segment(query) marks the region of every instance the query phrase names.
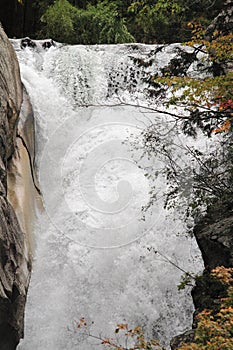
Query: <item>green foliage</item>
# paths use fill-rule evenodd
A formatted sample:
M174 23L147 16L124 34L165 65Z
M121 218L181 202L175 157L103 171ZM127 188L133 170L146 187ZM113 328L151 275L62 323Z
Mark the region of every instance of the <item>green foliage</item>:
M189 23L189 27L193 29L192 32L192 40L186 43L186 44L191 46L195 45L199 45L199 47L203 52L207 53L211 61L220 63L221 62L226 62L232 60L233 50L233 32L224 33L218 30L216 30L212 33L211 40L206 40L206 30L202 27L200 23L195 24Z
M205 25L210 24L210 19L214 17L220 9L222 5L222 1L215 1L215 2L208 0L201 1L197 0L196 1L186 0L174 0L170 1L164 0L153 1L147 0L135 0L129 7L129 12L134 14L135 27L135 31L141 32L141 40L148 42L164 42L168 43L173 42L177 42L187 40L191 37L191 30L187 27L188 21L198 21ZM207 7L209 11L205 11Z
M176 27L180 21L184 11L184 8L181 1L175 1L159 0L155 2L157 3L146 1L139 1L133 2L128 10L136 15L135 20L137 25L139 29L143 31L144 35L144 40L149 41L153 38L153 41L159 42L164 41L170 42L169 34L171 34L170 29Z
M75 42L74 19L76 15L76 8L70 4L67 0L56 0L53 5L49 6L41 18L41 22L45 24L40 34L43 38L43 36L54 38L52 39L63 42L73 43Z
M77 43L86 44L108 44L121 43L134 42L134 38L129 32L126 26L124 19L119 16L117 5L115 3L104 0L100 2L95 6L91 5L88 5L86 10L77 10L77 14L75 19L76 37Z
M203 54L203 62L204 78L200 73L200 77L196 77L194 78L186 76L184 72L174 74L172 69L165 72L164 76L155 78L154 80L163 86L169 87L173 97L168 102L168 106L171 104L175 105L178 104L184 105L190 109L193 110L200 107L210 109L215 106L216 116L220 113L228 113L232 107L231 104L233 98L232 85L232 81L233 75L232 71L225 72L224 69L228 62L232 62L233 52L233 33L224 34L219 31L215 31L212 36L211 41L206 40L206 31L199 25L194 25L190 23L189 27L194 27L193 32L193 37L191 41L185 43L186 45L193 46L195 55L200 52ZM230 100L229 105L223 105Z
M132 38L129 39L128 33L131 33L137 42L156 43L162 43L179 42L191 39L191 29L186 25L190 22L199 22L206 27L210 22L219 12L222 9L224 1L220 0L134 0L67 0L74 8L88 12L79 13L79 17L84 17L81 22L91 17L88 14L95 12L99 12L99 5L104 7L104 12L108 11L108 16L112 19L112 9L117 11L118 15L113 24L115 31L119 33L116 39L114 34L108 33L107 37L110 42L123 42L122 31L127 41L132 41ZM11 11L1 11L1 21L4 23L8 22L11 36L33 36L37 33L41 39L45 35L51 36L50 32L55 35L54 39L58 40L56 36L64 41L72 43L82 41L77 41L78 37L73 37L72 27L70 23L74 19L69 15L61 18L61 29L55 28L57 23L53 18L51 10L47 11L50 7L54 7L53 12L57 19L63 11L56 6L57 0L40 0L32 1L16 0L10 3ZM93 37L89 34L90 30L87 22L84 28L87 32L87 36L80 28L79 34L84 37L85 43L90 44L87 39ZM17 18L17 22L12 20L12 12ZM65 30L64 39L62 33L63 27ZM109 24L109 19L105 18L105 22ZM67 32L71 33L67 40ZM42 16L45 21L39 21ZM91 32L94 37L96 32ZM15 6L16 3L21 6ZM108 42L105 38L104 42Z
M186 286L193 286L193 281L194 281L196 277L191 274L187 272L182 275L181 280L178 286L178 290L182 290L185 289Z
M186 76L186 74L182 72L175 75L172 70L167 70L162 77L155 77L154 81L163 86L169 87L169 91L172 95L171 99L168 101L167 106L172 105L176 105L183 106L190 111L194 111L201 108L210 113L215 113L215 117L219 120L231 117L232 101L233 97L232 86L232 81L233 75L232 71L224 72L223 67L229 62L231 62L233 55L233 34L231 33L224 35L220 32L214 32L214 36L210 42L205 39L205 31L198 26L193 31L194 35L192 41L186 43L187 45L194 46L194 53L196 54L201 51L203 55L203 68L205 72L204 76L196 77L195 78ZM216 72L216 66L219 68ZM209 75L208 72L208 66L209 68Z
M40 34L41 37L46 36L51 37L55 40L68 43L87 44L109 44L134 42L134 38L129 32L126 26L124 18L119 17L117 4L106 0L99 2L95 5L87 4L86 8L82 9L76 7L72 5L66 0L57 0L53 5L48 6L40 21L45 24Z

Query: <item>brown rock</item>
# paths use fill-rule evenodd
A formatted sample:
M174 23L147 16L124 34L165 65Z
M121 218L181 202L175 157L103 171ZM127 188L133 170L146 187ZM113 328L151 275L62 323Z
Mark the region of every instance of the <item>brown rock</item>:
M17 125L22 99L22 88L20 79L18 62L14 51L9 41L2 28L0 26L0 350L15 350L20 338L23 336L23 329L24 311L26 296L30 275L31 264L28 255L28 251L26 247L25 236L20 227L14 211L7 198L7 165L14 152L16 131Z

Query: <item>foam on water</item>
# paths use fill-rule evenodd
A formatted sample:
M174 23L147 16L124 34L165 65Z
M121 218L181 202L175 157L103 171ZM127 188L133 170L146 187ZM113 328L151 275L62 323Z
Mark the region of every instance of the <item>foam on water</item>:
M30 96L36 119L37 164L46 212L39 214L35 232L37 244L26 310L26 321L25 338L17 348L24 350L92 350L97 348L96 342L80 335L73 324L81 317L94 321L93 333L109 336L117 323L128 322L131 326L142 325L149 336L158 337L168 344L171 337L189 328L192 322L193 305L189 287L184 291L177 290L182 272L168 262L165 256L186 271L197 273L202 269L201 256L194 238L188 237L182 213L175 209L168 211L164 209L163 194L167 184L161 172L157 177L155 185L158 199L152 208L143 217L141 209L149 202L151 184L143 169L152 162L155 172L165 166L161 159L142 160L142 168L137 167L141 154L141 131L152 121L157 124L158 132L166 133L171 126L171 119L159 113L151 113L136 105L147 106L157 105L156 98L148 96L146 78L149 72L156 73L160 67L166 65L175 54L178 44L165 47L153 45L64 46L58 45L47 50L42 49L40 41L35 48L20 49L20 41L13 41L20 63L22 80ZM175 129L172 135L174 143L194 143ZM180 147L176 152L176 157L185 161L184 151ZM129 139L136 140L139 149L132 150ZM203 148L209 147L203 138L196 141ZM151 64L138 65L140 59Z

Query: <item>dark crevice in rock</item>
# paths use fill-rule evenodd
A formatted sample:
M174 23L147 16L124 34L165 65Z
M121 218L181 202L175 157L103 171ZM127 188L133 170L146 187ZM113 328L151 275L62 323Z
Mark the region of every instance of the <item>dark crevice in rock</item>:
M21 140L23 145L27 152L30 165L30 169L33 183L35 188L39 195L41 195L41 192L39 188L36 184L36 182L34 172L34 160L32 160L30 152L24 139L20 134L17 134L17 137Z
M18 340L18 335L16 331L10 324L6 323L1 323L0 326L0 332L1 346L1 350L2 350L16 349L17 346L19 341ZM0 320L1 318L1 312L0 314Z

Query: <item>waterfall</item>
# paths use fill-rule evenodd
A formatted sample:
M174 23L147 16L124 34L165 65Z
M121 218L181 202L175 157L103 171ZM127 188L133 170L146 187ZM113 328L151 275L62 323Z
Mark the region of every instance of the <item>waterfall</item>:
M33 47L21 47L21 40L12 40L20 63L22 80L30 97L36 121L36 163L44 204L44 211L38 212L35 230L36 249L34 255L33 269L26 310L25 338L17 348L21 350L93 350L100 347L97 341L82 335L75 323L82 317L93 323L92 333L111 337L117 323L127 323L131 326L142 326L149 337L159 338L169 348L169 340L174 336L190 328L192 321L193 305L189 287L182 291L177 289L182 273L174 264L195 274L201 271L203 267L200 253L194 238L187 234L187 228L181 208L164 209L163 193L166 189L166 181L161 170L164 166L162 159L142 159L141 134L145 127L153 123L159 131L180 145L187 141L191 146L194 141L184 136L176 129L171 130L171 118L163 114L150 111L147 107L155 106L160 102L148 92L147 74L154 74L176 56L178 44L166 46L133 44L121 45L71 46L58 44L46 45L47 41L35 41ZM151 163L157 176L153 184L157 197L152 207L143 214L142 210L150 201L151 181L145 170ZM186 159L181 146L175 154L176 159ZM201 137L196 141L202 147L209 147Z

